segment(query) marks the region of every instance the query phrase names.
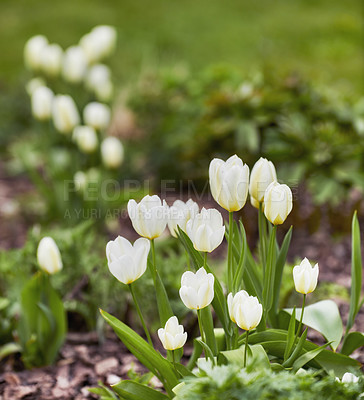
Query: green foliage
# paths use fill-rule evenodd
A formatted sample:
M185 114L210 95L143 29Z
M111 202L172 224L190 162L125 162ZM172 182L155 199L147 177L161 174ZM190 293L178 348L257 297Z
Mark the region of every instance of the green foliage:
M309 372L294 374L285 371L275 372L265 369L259 369L250 364L245 370L233 364L212 367L208 364L201 366L197 377L187 378L177 391L176 400L216 400L220 399L239 400L266 400L270 399L291 400L338 400L345 399L352 400L359 399L364 389L364 379L362 376L358 383L344 384L335 380L335 376L320 377L317 373Z
M356 126L363 113L362 109L342 99L338 99L305 81L292 76L282 80L269 74L261 75L257 74L247 80L230 68L213 67L195 75L164 74L142 78L137 90L133 90L129 102L137 117L139 125L145 132L144 141L146 152L140 155L151 169L158 182L163 179L181 179L186 182L192 178L200 188L204 187L209 161L216 156L223 158L235 153L242 156L245 163L253 164L260 155L272 160L278 169L278 176L292 185L305 180L317 204L328 202L336 206L346 197L348 188L355 187L364 190L363 157L364 137Z
M67 329L66 324L66 316L62 301L58 294L53 288L50 282L50 277L40 271L26 284L21 293L21 316L18 331L22 348L22 356L24 363L27 368L52 364L56 359L59 350L65 338Z

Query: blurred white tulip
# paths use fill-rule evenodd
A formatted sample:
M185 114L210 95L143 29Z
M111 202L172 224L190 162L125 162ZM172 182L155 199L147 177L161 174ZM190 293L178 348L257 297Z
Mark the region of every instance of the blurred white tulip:
M202 208L201 212L192 217L186 224L186 231L196 250L206 252L211 252L220 245L224 237L225 231L225 227L223 224L223 219L221 213L215 209L208 209Z
M33 117L41 121L49 120L52 114L52 105L54 97L52 90L44 86L40 86L34 90L31 96L31 106Z
M87 69L87 60L85 54L83 50L80 46L72 46L65 50L63 59L62 74L65 80L71 83L78 83L82 82L85 76Z
M73 133L73 139L77 144L80 150L85 153L90 153L94 152L97 148L98 144L98 139L97 134L94 128L89 126L75 126Z
M119 236L114 240L108 242L106 248L106 254L108 262L108 266L111 273L121 282L125 284L130 284L142 276L146 270L147 266L147 261L150 248L150 242L144 238L140 238L135 241L134 245L132 244L126 239L120 236Z
M249 330L253 329L259 325L262 315L263 311L262 306L258 301L257 297L251 296L244 290L241 290L234 295L230 292L227 299L228 304L228 308L230 319L235 323L242 329L249 331Z
M293 272L293 277L296 291L303 294L307 294L313 292L317 285L319 270L318 264L312 267L308 259L304 258L300 264L294 267Z
M181 278L181 287L179 291L181 299L187 308L194 310L194 309L198 310L204 308L209 305L212 301L214 297L214 277L212 273L207 273L205 269L202 267L195 273L190 271L186 271Z
M186 203L180 200L176 200L170 208L169 207L170 212L169 216L168 227L172 236L177 237L178 225L186 234L186 225L189 219L197 215L199 211L199 205L190 198Z
M103 163L107 168L114 169L118 168L122 164L124 157L124 149L122 144L120 140L115 137L110 136L104 139L101 144L101 155Z
M56 95L53 101L52 108L53 120L55 127L59 132L64 133L71 133L75 127L80 123L80 117L75 103L73 99L68 95Z
M57 44L52 44L45 46L42 50L40 54L40 58L41 68L44 73L52 77L58 76L60 72L62 67L63 55L63 51L61 47Z
M40 268L49 274L53 274L61 270L63 266L61 257L59 249L53 238L49 237L43 237L39 243L37 251L37 260Z
M183 325L180 325L176 316L171 316L168 320L165 325L165 327L158 330L158 336L163 346L167 350L175 350L179 348L183 347L186 342L187 338L187 334L184 330Z
M98 62L108 56L114 51L116 43L117 35L115 28L111 26L103 25L101 26L97 26L89 33L83 36L80 41L80 45L83 49L90 64Z
M106 105L98 102L91 102L84 107L83 113L83 117L84 121L87 125L91 126L97 130L103 130L107 128L110 122L111 114L110 108Z
M236 155L232 155L226 162L216 158L211 161L209 168L209 179L212 196L219 205L230 212L240 210L245 205L248 193L249 179L249 167Z
M75 189L78 191L83 191L87 188L88 182L87 174L85 172L81 171L77 171L74 175L73 181L74 179Z
M97 64L90 67L87 73L85 81L86 87L93 92L96 96L98 100L103 101L110 101L113 94L113 85L111 79L111 73L109 67L103 64Z
M41 66L41 53L44 47L48 46L48 41L46 37L42 35L37 35L30 38L26 43L24 49L24 58L26 66L30 69L36 71L40 70Z
M27 82L26 86L26 90L29 96L31 96L36 89L43 86L46 86L46 83L44 79L39 77L35 77L37 78L32 78L31 80Z
M267 188L264 194L264 213L266 217L271 223L275 225L279 225L284 222L291 211L293 206L292 201L292 194L291 190L287 185L276 182L272 182Z
M147 194L138 204L134 199L128 201L128 215L132 222L133 227L139 235L152 240L160 236L166 228L169 216L169 208L165 201L162 202L160 198L156 195L151 196Z
M261 157L255 164L251 172L250 178L249 191L252 205L257 208L259 208L259 203L264 202L264 195L267 188L272 182L277 181L277 177L275 168L272 162L266 159Z
M341 380L344 383L355 383L359 381L359 377L349 372L346 372L343 376Z

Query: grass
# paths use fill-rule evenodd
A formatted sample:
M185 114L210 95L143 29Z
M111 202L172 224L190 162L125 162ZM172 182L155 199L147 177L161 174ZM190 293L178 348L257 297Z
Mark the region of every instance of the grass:
M341 89L360 93L363 87L362 76L363 63L361 50L362 40L362 16L360 3L355 0L340 1L336 0L229 0L225 1L217 0L125 0L119 1L105 0L101 1L91 0L0 0L0 53L2 57L0 68L0 79L12 85L18 85L26 75L22 63L22 51L25 41L34 34L42 33L49 37L50 41L58 42L64 47L73 44L94 25L105 23L115 25L119 33L118 52L113 62L119 82L124 83L134 78L143 68L169 66L179 63L187 63L194 71L212 63L232 63L246 72L259 68L276 69L282 73L293 70L303 73L320 82L327 83Z

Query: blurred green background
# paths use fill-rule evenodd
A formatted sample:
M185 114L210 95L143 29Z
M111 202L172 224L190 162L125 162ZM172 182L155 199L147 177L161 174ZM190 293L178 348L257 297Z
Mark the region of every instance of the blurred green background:
M362 22L362 11L361 2L354 0L341 1L337 0L262 0L258 1L238 0L186 0L182 1L160 0L124 0L120 1L72 0L0 0L0 49L1 55L0 72L1 80L16 85L24 73L22 54L24 44L29 37L36 34L44 34L53 42L59 43L64 47L73 44L96 24L111 24L117 27L119 35L117 56L114 60L115 74L121 84L129 80L143 68L174 65L181 62L186 63L195 71L209 64L218 62L229 63L250 71L258 67L279 69L282 73L295 70L323 83L328 83L348 92L361 93L363 87Z

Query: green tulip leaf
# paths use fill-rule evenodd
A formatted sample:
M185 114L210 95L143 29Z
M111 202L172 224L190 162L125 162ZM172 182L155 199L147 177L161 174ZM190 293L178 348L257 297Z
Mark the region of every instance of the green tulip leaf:
M125 400L167 400L170 398L162 393L156 390L149 387L133 381L128 380L124 380L114 385L112 385L112 389Z
M331 300L324 300L306 307L305 306L303 318L303 324L314 329L323 335L325 339L331 342L331 346L333 350L336 350L340 343L343 332L343 326L339 310L335 302ZM301 316L301 308L296 309L296 319L299 320ZM285 311L292 315L293 309L286 309Z
M218 365L227 364L234 364L243 367L244 357L244 353L245 345L243 345L237 349L220 352L218 356ZM262 368L270 369L270 364L269 359L266 352L262 346L257 344L258 345L249 346L250 351L247 352L248 356L247 359L252 358L254 364L258 365Z
M343 344L341 351L342 354L348 355L352 354L353 351L360 347L364 346L364 333L358 332L352 332L347 335L347 336L344 341Z

